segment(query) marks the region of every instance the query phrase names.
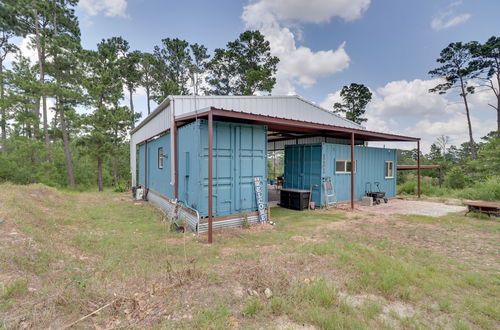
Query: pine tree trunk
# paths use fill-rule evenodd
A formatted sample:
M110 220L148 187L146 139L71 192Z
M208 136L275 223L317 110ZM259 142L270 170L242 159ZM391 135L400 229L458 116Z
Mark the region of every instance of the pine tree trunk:
M132 116L132 129L136 128L135 127L135 117L133 101L133 93L132 88L129 88L130 107L130 108Z
M0 118L1 140L1 146L2 152L6 152L7 150L7 146L6 123L6 110L4 106L2 105L0 109ZM0 100L2 100L3 102L4 96L4 89L3 68L3 61L4 60L0 59Z
M102 192L103 190L103 178L102 174L103 168L102 169L103 162L101 157L98 157L97 161L98 173L98 186L99 192Z
M476 154L477 156L476 150L475 143L473 138L471 121L470 117L470 113L467 98L467 96L464 84L462 77L460 77L461 87L462 93L461 95L464 101L464 105L465 105L467 119L468 125L469 139L471 151L471 157L476 160Z
M36 9L36 0L32 0L33 8L33 16L35 23L35 34L36 46L39 64L39 81L42 87L42 91L41 95L42 99L42 109L43 121L44 141L45 145L48 149L50 142L48 132L47 107L46 97L44 88L45 82L45 51L41 44L41 38L39 25L38 18L38 13ZM49 161L49 158L47 154L46 160Z
M118 133L116 129L114 131L114 143L113 141L114 147L114 156L112 160L113 176L113 185L115 188L118 184L118 156L119 151L118 148L118 142L117 144L118 138Z
M75 187L75 183L73 163L72 161L68 135L65 118L64 112L64 108L63 110L62 106L60 110L59 108L61 126L61 130L62 134L63 144L65 155L66 167L69 180L69 183L71 187Z
M497 109L496 107L497 113L497 131L500 132L500 71L499 71L500 69L497 61L497 74L496 72L497 84L498 88L497 89L498 94L496 95L497 97Z
M147 102L148 116L151 112L150 111L150 93L149 86L146 86L146 90Z

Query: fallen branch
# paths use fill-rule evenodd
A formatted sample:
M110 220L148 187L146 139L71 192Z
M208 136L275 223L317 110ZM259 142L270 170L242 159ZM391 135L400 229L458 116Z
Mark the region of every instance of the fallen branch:
M118 300L121 298L118 298L106 304L94 311L89 314L86 315L75 321L60 328L59 329L59 330L63 330L67 329L84 320L91 316L108 307L112 305Z

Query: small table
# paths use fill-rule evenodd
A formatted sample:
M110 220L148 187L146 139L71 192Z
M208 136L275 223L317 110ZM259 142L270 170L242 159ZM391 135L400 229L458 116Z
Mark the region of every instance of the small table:
M464 201L463 203L467 206L468 210L465 214L466 215L470 212L477 212L481 213L488 214L488 216L494 215L495 216L500 216L500 203L494 202L472 201Z

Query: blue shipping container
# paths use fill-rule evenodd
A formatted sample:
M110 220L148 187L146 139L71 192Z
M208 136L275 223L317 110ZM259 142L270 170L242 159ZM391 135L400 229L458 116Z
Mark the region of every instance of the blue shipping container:
M285 169L284 188L310 190L312 185L312 199L318 207L325 204L325 194L322 182L328 178L330 178L334 186L338 201L345 201L350 200L351 192L350 155L350 146L346 145L323 143L304 145L285 145ZM377 189L373 182L379 182L381 190L386 192L386 196L390 198L396 196L396 160L397 154L395 149L376 148L361 146L355 146L355 176L354 195L356 200L360 200L365 195L366 183L370 182L373 190ZM386 167L392 167L392 171L386 176Z
M267 130L265 126L252 125L215 121L213 134L213 213L214 217L248 213L258 211L253 183L253 177L261 177L263 181L267 183ZM201 219L208 216L208 129L207 120L200 119L178 129L178 162L179 166L178 181L179 201L199 211ZM267 188L266 192L265 200L267 200Z

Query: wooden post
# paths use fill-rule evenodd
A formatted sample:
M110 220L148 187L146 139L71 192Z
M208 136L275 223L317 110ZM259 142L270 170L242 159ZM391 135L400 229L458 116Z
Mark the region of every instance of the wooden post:
M354 132L352 132L351 135L351 209L354 209L354 181L355 169L354 150Z
M212 240L213 232L212 234L213 220L212 208L213 198L213 115L211 110L208 115L208 243L212 244Z
M420 157L420 140L418 140L417 143L417 195L419 199L421 196L421 176Z
M174 164L173 163L174 169L174 198L178 200L178 144L177 129L177 125L175 121L173 123L172 130L172 134L174 134L173 138L174 140L174 146L173 150ZM190 187L186 187L187 190Z

